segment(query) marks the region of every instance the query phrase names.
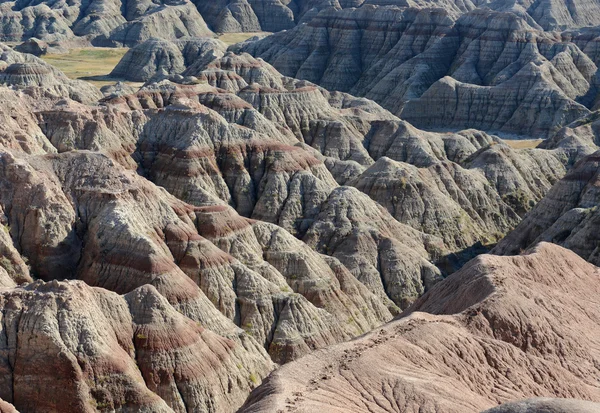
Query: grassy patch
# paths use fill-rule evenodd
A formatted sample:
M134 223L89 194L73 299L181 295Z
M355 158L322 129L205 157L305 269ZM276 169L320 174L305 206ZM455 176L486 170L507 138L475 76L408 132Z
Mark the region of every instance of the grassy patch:
M254 385L258 385L260 381L258 377L253 373L249 375L249 379Z
M517 140L503 139L503 142L515 149L519 149L534 148L538 146L542 141L542 139L537 139Z
M127 51L127 48L111 48L89 47L73 49L65 54L49 54L42 56L42 59L65 73L70 79L80 79L85 80L99 87L109 84L114 84L118 79L112 79L108 77L110 73ZM126 82L138 86L142 84Z
M253 32L251 33L225 33L218 36L218 39L229 45L241 42L246 40L254 36L266 33L268 32Z

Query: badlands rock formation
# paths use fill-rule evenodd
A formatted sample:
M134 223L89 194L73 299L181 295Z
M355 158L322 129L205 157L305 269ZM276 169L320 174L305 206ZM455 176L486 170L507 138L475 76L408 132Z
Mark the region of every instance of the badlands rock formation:
M572 166L580 159L595 152L599 149L600 139L600 111L596 111L582 118L581 118L558 131L555 135L540 144L539 148L553 149L556 153L560 153L560 156L566 164Z
M577 0L566 2L555 0L551 0L543 2L537 2L529 0L505 1L492 0L487 2L487 6L495 10L512 12L540 26L546 30L557 30L600 25L600 2L593 0Z
M236 94L240 98L222 93L204 93L200 95L202 103L216 110L232 121L249 126L247 115L252 108L258 110L271 121L290 131L300 140L318 150L328 158L325 162L339 184L355 185L393 212L401 209L402 202L386 196L387 188L376 195L372 180L394 165L384 160L374 163L382 157L411 164L419 168L427 168L441 161L448 160L460 165L455 172L462 175L461 191L470 190L473 185L478 193L489 191L497 192L518 214L528 210L564 172L563 166L550 152L536 150L515 152L492 137L475 131L465 131L458 134L440 134L423 132L398 119L372 102L340 93L331 93L310 84L283 77L272 67L260 59L253 59L247 55L236 55L229 52L223 57L207 64L200 58L183 69L172 70L171 74L191 77ZM500 210L489 213L497 217L494 229L486 230L474 229L480 239L484 232L496 238L515 222L513 211L502 212L503 205L499 205ZM153 45L145 43L129 51L129 55L140 54L140 61L154 62L154 53L149 50ZM453 248L471 245L470 240L450 241L456 231L446 233ZM407 190L406 178L396 174L395 179L400 195ZM122 73L134 73L133 67L129 65L130 58L126 55L120 65ZM145 73L154 69L154 64L148 64L136 71ZM478 170L477 174L462 174L464 166ZM361 173L372 175L368 188L365 179L358 179ZM460 210L443 218L456 222ZM456 195L464 200L453 199L452 204L464 202L471 196ZM470 223L472 214L467 206L463 216ZM480 186L487 181L496 189ZM495 207L497 200L482 203ZM481 171L485 176L478 184L472 181L481 178ZM424 226L413 221L417 228L422 230ZM412 220L408 217L400 221L408 223ZM407 214L419 215L412 209ZM487 208L480 205L475 209Z
M122 82L101 88L71 79L38 58L0 44L0 355L0 411L121 411L188 412L283 411L461 412L583 409L600 400L599 371L600 341L595 190L600 158L598 152L598 28L581 28L594 22L596 0L540 3L437 0L402 1L244 0L193 3L187 0L148 1L44 2L19 0L0 4L1 38L25 42L17 49L36 53L81 44L132 46L112 73L115 77L147 82L139 89ZM228 48L212 37L213 31L288 30ZM496 132L548 138L540 148L514 149L495 136ZM494 251L508 255L550 240L574 251L544 243L517 257L481 255L500 240Z
M559 397L600 400L600 386L595 378L598 373L597 357L600 351L597 296L600 270L569 251L551 244L542 244L525 255L513 257L480 256L459 271L434 287L399 319L356 340L317 351L277 370L252 394L241 411L246 412L292 411L303 412L323 411L334 412L480 412L509 400L534 396ZM522 412L508 407L497 411Z
M183 38L174 42L158 39L151 39L129 50L111 73L111 76L136 81L146 81L157 75L179 74L194 62L204 65L218 57L222 57L226 49L226 45L218 40L209 38Z
M598 0L572 0L567 3L557 0L540 1L524 0L513 1L473 0L298 0L289 1L273 0L246 0L190 1L186 0L144 1L99 0L90 4L80 1L68 2L17 0L3 2L0 6L0 41L25 41L35 38L50 42L52 46L63 46L65 41L77 43L91 41L97 45L133 45L152 37L172 40L186 36L196 36L230 32L275 32L290 29L310 21L322 11L355 8L369 12L373 6L390 6L406 10L425 10L428 14L432 10L443 10L453 20L459 19L462 15L483 10L492 10L517 16L533 28L540 30L570 30L600 25L600 4Z
M95 44L112 46L117 45L131 46L152 37L160 37L173 40L185 36L204 36L212 34L194 5L186 0L172 0L152 2L139 0L124 2L117 0L102 0L90 4L79 1L67 3L20 0L13 2L6 2L1 5L0 22L0 41L20 41L35 38L53 43L57 43L78 38L90 40Z
M146 284L153 285L178 311L216 333L252 344L252 351L263 347L276 363L294 359L316 348L343 341L372 329L412 302L465 259L448 257L476 244L493 242L518 222L517 205L526 198L505 198L513 190L507 182L527 180L530 173L540 177L530 188L532 200L544 193L551 182L563 174L562 165L547 151L534 151L538 156L516 153L495 138L472 131L441 135L419 131L368 100L326 91L308 83L286 78L262 61L229 53L202 66L197 58L183 73L210 84L182 85L166 81L150 84L135 94L113 93L96 106L71 101L69 88L50 88L27 76L15 90L5 89L7 108L23 115L20 121L8 120L2 164L2 204L7 227L18 252L29 260L33 275L44 280L74 278L124 294ZM476 161L485 154L500 151L502 181ZM378 188L388 185L397 188L398 204L385 204ZM441 212L427 223L414 218L435 197L431 207ZM418 177L405 182L403 176L386 175L388 166L412 171ZM185 49L212 55L191 41ZM40 189L34 193L20 191L24 183ZM7 51L5 57L18 61L19 53ZM16 282L29 274L7 275ZM21 134L20 144L14 141L13 133ZM401 202L410 213L401 215ZM32 205L44 213L30 213ZM409 201L418 193L418 202Z
M0 84L27 91L28 94L36 93L45 98L67 97L76 101L86 103L93 103L103 95L94 87L88 83L80 80L71 80L57 69L38 58L29 54L15 52L5 45L0 43Z
M338 1L324 0L296 0L292 1L266 0L235 0L203 1L173 0L157 1L135 0L130 1L112 0L99 0L91 3L83 1L67 2L18 0L3 2L0 6L0 41L26 41L34 37L56 46L66 41L91 41L94 45L109 46L132 46L153 37L172 40L187 36L212 36L213 32L273 32L292 28L298 23L317 14L318 10L330 7L340 8Z
M551 189L546 196L525 218L518 227L499 243L493 252L500 254L516 254L522 249L541 241L547 241L556 243L574 251L587 260L596 264L600 263L598 247L598 205L600 201L597 189L600 178L600 153L597 152L582 159L568 172L566 176Z
M488 410L482 413L534 413L538 412L559 413L592 413L600 411L600 404L586 401L567 399L539 398L535 398L516 402L510 402Z
M2 352L0 396L22 412L33 411L88 412L110 410L124 410L166 412L205 411L210 412L231 411L242 403L247 393L272 367L265 355L250 353L238 343L219 336L181 314L153 287L148 285L136 289L124 296L99 288L91 287L80 281L48 282L37 281L26 286L2 291L0 297L2 312Z
M585 47L583 38L576 43L569 42L578 34L563 37L537 29L513 13L479 9L468 12L455 20L450 12L439 9L424 9L365 5L356 9L322 11L307 23L255 42L246 43L236 48L265 59L285 75L315 82L330 90L337 90L372 99L417 127L432 129L451 129L474 128L489 131L546 138L551 136L563 126L589 113L598 89L597 58L591 45L589 57L578 45Z

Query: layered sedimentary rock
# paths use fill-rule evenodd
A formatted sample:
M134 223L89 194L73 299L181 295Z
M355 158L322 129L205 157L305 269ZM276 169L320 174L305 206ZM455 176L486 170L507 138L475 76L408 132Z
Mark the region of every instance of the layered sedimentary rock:
M464 14L455 21L450 13L440 9L423 9L365 5L357 9L339 10L324 10L306 24L236 48L265 59L285 75L309 80L331 90L338 90L373 99L389 110L419 127L434 129L444 128L459 129L471 127L489 131L543 137L550 137L561 127L589 113L598 89L597 70L594 54L587 55L574 43L564 42L565 38L536 29L513 13L479 9Z
M91 41L94 45L113 46L133 46L152 37L173 40L187 36L212 36L213 32L270 32L290 29L303 20L308 20L320 10L329 7L341 8L337 1L325 0L295 0L290 2L275 0L222 0L214 2L179 0L153 1L141 0L128 1L116 0L97 0L91 3L80 1L65 3L50 1L37 1L19 0L0 4L0 41L25 41L36 38L56 45L67 40Z
M215 32L255 32L262 31L273 32L292 28L298 23L312 15L316 14L319 9L330 7L340 7L340 2L329 0L296 0L292 1L268 0L222 0L211 2L196 0L195 4L202 15Z
M47 53L48 49L48 45L47 43L33 37L15 47L15 50L22 53L27 53L32 54L38 57Z
M180 74L193 62L197 62L205 64L223 55L226 48L225 44L215 39L207 38L185 38L173 42L157 39L151 39L129 50L111 73L111 76L137 81L146 81L156 75Z
M600 262L598 255L598 205L600 201L597 191L600 167L600 156L597 152L580 160L547 194L514 230L505 237L493 251L498 254L516 254L522 249L542 240L556 243L574 251L589 261L596 264Z
M494 9L504 11L509 11L537 24L546 30L558 30L572 28L592 26L596 26L600 24L600 3L595 0L578 0L567 2L552 0L541 2L537 2L530 0L521 0L505 2L492 0L488 2L487 6Z
M151 108L184 100L180 93L215 110L227 120L253 129L287 145L303 142L325 156L324 163L338 183L355 186L386 207L399 221L430 234L445 237L445 245L452 251L459 251L481 242L485 244L494 242L519 221L515 212L520 214L528 210L564 172L564 168L551 152L543 151L515 151L499 143L498 139L476 131L466 131L456 134L427 133L401 121L374 103L342 93L330 93L309 83L283 77L271 66L261 60L229 52L209 63L199 58L180 73L226 91L203 86L191 87L164 83L146 86L148 90L158 87L162 97L146 98L148 91L140 92L136 98L126 97L113 103L127 102L127 107ZM275 199L261 195L267 188L257 187L256 178L251 178L253 185L240 193L241 181L234 184L229 181L214 190L214 195L231 203L242 214L276 223L302 237L326 197L311 199L312 210L303 206L302 223L298 226L298 216L291 215L295 189ZM410 204L399 206L398 197L410 199L415 195L399 175L380 183L385 190L374 189L374 183L369 183L378 164L390 166L381 157L408 164L397 164L401 168L409 168L410 164L434 171L425 184L437 188L436 179L448 169L452 171L443 178L449 188L439 193L439 201L430 212L440 218L438 223L420 216L429 200L422 193L403 214L396 214ZM200 191L196 188L176 189L176 195L192 202ZM314 176L318 162L314 153L303 161ZM186 122L186 112L167 112L171 118ZM442 205L457 205L445 218L439 212ZM331 191L332 182L320 184L318 192ZM311 185L324 180L322 170L311 181ZM387 187L396 187L396 198L387 196ZM161 185L174 191L174 185L160 180ZM161 116L150 123L163 124L165 116ZM147 50L146 43L133 50ZM181 108L192 108L188 100ZM307 153L298 149L293 150L295 154ZM182 181L171 174L170 180ZM155 134L157 126L148 128ZM163 170L174 170L164 165ZM304 186L309 184L303 176Z
M456 250L467 248L479 242L486 244L493 243L519 221L517 214L500 199L499 195L482 174L461 168L458 164L450 162L439 162L428 168L418 168L408 164L394 161L386 157L382 157L355 180L347 183L366 193L373 199L387 208L398 221L407 223L413 227L444 239L445 244Z
M123 2L116 0L100 0L90 4L78 1L67 4L52 2L20 1L3 4L0 20L0 41L20 41L35 38L54 43L78 38L91 41L95 44L112 46L117 45L132 46L154 36L172 40L186 36L199 36L212 35L197 9L190 1L182 0L159 2L140 1Z
M60 71L33 55L15 52L7 46L0 43L0 84L23 90L33 97L48 99L66 97L80 102L89 103L94 102L102 96L99 90L89 83L79 80L71 80Z
M514 257L479 256L462 269L434 287L401 318L357 340L317 351L274 372L250 397L241 411L248 412L288 410L346 412L372 411L425 412L479 412L506 401L534 396L577 398L600 401L600 388L594 378L599 371L595 359L600 350L597 297L600 271L571 252L551 244L542 244L525 255Z
M207 328L242 343L250 352L265 348L274 361L287 362L318 348L358 336L387 320L400 309L404 309L442 278L447 255L480 242L492 242L485 230L501 234L518 221L514 206L501 198L517 187L508 183L538 175L530 190L541 195L547 182L562 172L550 152L514 152L494 137L473 130L449 135L423 132L402 121L373 102L342 93L331 93L310 83L281 76L272 66L246 55L228 53L205 64L197 57L181 74L195 77L202 83L189 85L167 81L151 82L136 93L121 92L108 95L95 106L43 94L44 84L6 92L6 100L21 99L6 108L19 108L20 120L7 120L3 158L2 203L12 241L22 257L28 257L33 275L47 280L74 278L124 294L146 284L153 285L177 311ZM433 190L438 198L433 210L456 205L451 215L424 223L395 211L368 182L381 164L393 164L404 170L429 169L413 186L429 189L419 196L425 202ZM200 57L214 52L191 40L182 50ZM404 192L402 177L385 178L385 184ZM502 162L494 160L498 168L486 164L484 153L497 153ZM19 131L27 145L15 143L10 134ZM33 193L19 191L24 182L39 189ZM42 98L37 101L24 93L33 87ZM457 216L464 220L458 227L450 222ZM417 206L409 205L414 217L420 214ZM355 185L359 190L339 183Z
M568 399L542 398L536 398L519 401L506 403L500 406L487 410L482 413L534 413L542 411L553 413L592 413L600 410L600 404L587 401Z
M260 135L228 123L216 113L197 105L194 109L182 110L172 89L147 93L146 98L165 99L158 110L156 104L146 110L119 110L123 97L112 97L117 103L101 106L89 106L63 99L52 106L53 99L39 101L2 88L14 119L7 113L2 160L3 222L20 254L13 258L6 252L12 266L20 266L19 256L28 257L34 276L46 279L80 278L88 283L124 293L144 284L154 285L178 311L207 327L246 343L254 351L264 345L275 361L285 362L318 347L335 343L365 332L391 317L390 311L337 260L319 255L281 228L241 217L218 197L221 193L203 185L212 173L194 180L185 165L174 163L173 177L188 178L179 183L160 171L167 161L156 160L166 155L164 143L177 143L184 156L216 146L218 157L230 150L236 140L255 139L252 143L274 155L286 157L288 148L280 142L259 141ZM134 173L137 166L151 178L180 196L196 203L196 208L178 200ZM28 272L10 273L8 285L27 280ZM205 132L204 141L197 143L189 133ZM31 185L38 190L32 193L19 191L22 185ZM308 155L298 148L300 168ZM198 194L182 195L188 188L197 188ZM284 158L270 167L275 175ZM22 142L15 142L15 132L23 135ZM216 187L227 190L227 184L222 180ZM79 152L82 148L104 153ZM179 131L172 125L182 119ZM421 265L431 265L423 255ZM142 93L136 102L144 102ZM28 159L24 154L37 154Z
M76 281L46 283L39 281L24 287L1 291L0 301L3 317L3 352L7 355L0 368L3 372L0 395L21 411L37 411L90 412L108 409L127 409L166 412L196 410L211 412L232 411L242 403L248 390L254 387L273 366L264 355L250 353L239 344L213 333L176 311L153 286L143 286L123 296Z
M600 112L596 111L586 116L581 118L558 131L555 135L540 144L539 148L551 149L558 153L566 164L572 166L580 159L595 152L599 149L600 139Z
M184 37L212 36L212 33L193 4L186 0L180 0L167 5L150 3L155 7L144 8L143 12L136 10L132 13L135 17L114 28L109 33L99 35L92 40L93 44L99 46L133 46L151 38L156 37L172 40Z
M135 174L124 169L102 154L66 152L60 155L22 159L15 158L7 153L2 154L2 202L11 234L23 256L28 256L34 275L44 279L79 278L91 285L104 287L119 293L126 293L145 284L152 284L179 312L220 334L239 334L233 323L238 324L269 350L275 360L282 362L306 353L310 348L331 344L368 330L390 317L389 312L347 272L334 271L331 262L321 257L280 228L246 220L224 205L196 209L177 200ZM31 185L40 189L35 193L19 193L20 185ZM257 343L244 335L245 339L256 348Z

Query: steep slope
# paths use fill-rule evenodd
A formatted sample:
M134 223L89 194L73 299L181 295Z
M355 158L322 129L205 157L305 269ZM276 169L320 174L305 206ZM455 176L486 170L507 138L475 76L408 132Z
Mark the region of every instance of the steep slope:
M566 2L555 0L547 0L538 2L531 0L513 0L509 1L495 0L488 2L487 6L494 9L502 11L509 11L529 20L532 20L546 30L563 30L569 28L574 28L600 25L600 3L596 0L577 0Z
M24 90L27 94L48 100L66 97L79 102L90 103L97 101L103 96L95 86L83 81L70 79L60 71L35 56L14 51L7 46L0 43L0 84L12 87L19 90Z
M270 352L274 359L281 362L305 353L310 349L343 340L367 330L389 318L389 312L362 286L346 272L333 271L333 263L319 256L283 230L268 224L250 222L223 205L195 209L177 200L135 174L120 167L104 155L82 152L67 152L59 155L18 158L2 152L2 204L12 237L22 255L28 257L33 273L43 279L80 278L90 285L104 287L122 294L145 284L152 284L184 315L221 334L240 334L233 323L242 327ZM22 184L38 188L36 192L21 192ZM353 323L345 323L352 316Z
M591 402L569 399L536 398L515 402L510 402L488 410L482 413L533 413L541 411L546 411L552 413L592 413L600 410L600 404Z
M308 80L331 90L337 90L372 99L418 127L437 129L475 128L495 132L543 137L549 137L563 126L588 113L598 89L597 66L576 44L565 42L558 36L533 28L515 14L478 9L465 13L455 21L449 13L441 9L424 9L365 5L357 9L337 10L324 10L306 24L258 41L245 43L233 48L265 59L285 75Z
M316 14L319 9L330 7L340 7L340 2L329 0L295 0L291 1L269 0L223 0L208 2L196 0L195 4L200 12L215 32L254 32L263 31L272 32L291 29L298 23L312 15Z
M538 145L540 148L551 149L558 153L564 158L564 162L570 166L574 165L580 159L595 152L599 149L600 137L600 111L595 111L585 117L581 118L558 131L554 136Z
M187 66L194 62L202 62L207 63L224 54L227 45L217 40L209 38L183 38L173 42L157 39L151 39L129 50L123 58L113 70L111 76L137 81L146 81L156 75L178 74L184 71Z
M114 46L119 45L131 46L153 37L159 37L172 40L186 36L206 36L212 35L197 9L192 3L186 0L149 1L145 0L138 0L123 2L119 0L95 0L91 2L77 1L67 3L53 0L47 1L17 0L19 1L3 3L0 15L0 41L22 41L33 37L53 43L76 40L91 41L96 45Z
M166 412L181 412L196 410L211 412L232 411L242 403L246 394L273 367L264 356L249 353L239 344L208 331L178 312L152 286L143 286L123 296L76 281L46 283L38 281L26 286L0 292L3 325L1 349L6 356L1 363L2 378L0 395L21 411L93 412L106 409Z
M401 121L372 102L345 94L328 92L309 83L283 77L272 67L259 59L227 52L223 57L207 64L202 58L188 66L180 75L196 78L218 88L225 89L230 93L203 88L197 99L203 104L217 111L228 120L271 135L282 129L326 156L325 164L338 183L355 186L383 205L402 222L434 235L445 233L447 246L452 250L465 248L473 244L474 236L483 241L483 231L487 232L490 242L505 233L516 221L516 216L494 195L480 195L489 189L484 184L487 179L506 203L520 213L528 210L564 172L564 166L548 151L515 151L504 145L495 146L500 140L476 131L465 131L455 134L427 133ZM376 170L373 162L387 156L396 161L409 163L421 168L429 168L447 160L457 163L446 165L456 171L456 175L446 176L446 180L460 179L462 183L446 182L452 187L460 187L462 191L476 187L476 195L444 195L452 205L457 197L467 198L492 197L489 202L477 202L481 213L489 217L506 215L506 219L500 218L487 220L487 230L481 230L481 224L468 206L455 211L451 219L461 216L466 220L463 230L446 232L432 227L395 213L396 209L384 192L377 193L372 184L366 184L360 174L371 174L385 165L386 170L390 165L382 161ZM397 174L392 182L381 183L385 186L396 186L401 193L407 188ZM145 51L143 44L131 50L131 54ZM419 216L418 207L410 210L405 214ZM437 165L435 175L442 173L443 166ZM464 167L475 169L480 173L467 172ZM269 122L276 124L278 128L268 127ZM286 143L293 144L292 136ZM430 178L428 185L435 185ZM174 80L177 75L168 77Z
M516 254L522 249L541 241L547 241L556 243L574 251L584 258L593 263L600 263L600 259L598 255L598 205L600 201L597 189L599 180L600 164L600 154L597 152L580 160L567 174L563 179L559 181L513 231L506 236L492 252L499 254Z
M49 93L42 83L6 91L7 109L18 108L19 119L6 114L1 204L16 250L30 261L33 275L46 279L76 278L123 294L145 284L154 285L176 309L214 331L264 347L277 363L292 360L314 349L346 340L376 327L407 306L463 261L452 256L477 244L492 242L518 222L517 207L544 193L548 185L565 171L549 151L516 152L498 143L498 139L475 131L447 134L425 133L398 119L371 101L325 90L307 82L283 77L269 65L248 55L226 54L203 64L220 44L193 39L180 43L192 56L200 56L182 73L210 83L186 85L166 80L150 83L134 94L115 93L94 106L68 100L69 89L57 89L63 96ZM431 207L439 213L426 216L419 203L409 204L410 214L399 214L369 182L382 164L404 169L428 169L413 186L427 187L418 200L427 203L433 191L438 197ZM395 186L399 195L412 196L399 175L380 184ZM528 183L531 195L510 198L522 181ZM32 194L19 191L25 181L39 190ZM32 205L45 212L39 216L29 211ZM454 204L451 214L441 213ZM236 325L253 337L241 334ZM23 135L19 144L14 134Z
M598 373L597 357L600 350L598 315L598 282L600 270L563 248L549 244L541 244L527 255L512 257L479 256L459 271L434 287L414 305L404 317L353 341L317 351L274 372L249 398L242 410L246 412L291 411L370 412L479 412L508 400L536 396L548 396L600 400L600 387L594 378Z

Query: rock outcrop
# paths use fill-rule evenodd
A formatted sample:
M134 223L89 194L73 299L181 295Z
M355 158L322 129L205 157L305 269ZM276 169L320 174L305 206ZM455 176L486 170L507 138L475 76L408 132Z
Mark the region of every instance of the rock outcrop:
M534 398L521 401L506 403L500 406L487 410L482 413L534 413L538 412L559 413L593 413L600 410L600 404L586 401L567 399L539 398Z
M0 41L21 42L34 38L54 44L66 41L78 40L102 46L133 46L154 36L166 40L174 40L187 36L211 36L215 33L236 32L271 32L289 29L317 14L318 10L330 7L341 8L337 1L327 0L296 0L292 1L268 0L221 0L212 2L180 0L151 1L143 0L97 0L91 3L79 0L67 3L44 1L19 0L0 4Z
M13 87L24 91L31 96L37 96L46 100L54 98L56 99L64 97L80 102L91 103L96 101L103 96L95 86L83 81L70 79L60 71L35 56L14 51L6 45L0 43L0 84Z
M187 0L160 1L154 2L139 0L124 2L117 0L100 0L90 4L80 1L65 3L20 0L15 2L4 3L0 15L0 41L22 41L34 38L53 43L78 39L90 41L94 44L112 46L132 46L153 37L161 37L165 39L173 40L186 36L211 36L212 32L206 25L196 7Z
M570 36L561 37L535 28L513 13L479 9L467 12L455 21L451 13L445 10L365 5L356 9L338 10L324 10L306 24L235 48L265 59L285 75L315 82L330 90L337 90L372 99L417 127L432 129L454 129L475 128L487 131L547 138L551 136L563 126L589 113L598 89L597 68L594 54L586 55L575 43L565 42Z
M512 257L481 256L431 289L401 318L356 340L317 351L276 371L252 393L241 412L307 411L356 412L368 410L378 412L478 412L510 400L538 396L600 400L600 387L594 378L598 372L597 357L600 350L597 297L600 270L569 251L551 244L541 244L525 255Z
M21 411L91 412L109 409L149 410L159 412L180 412L195 410L211 412L232 411L242 403L246 395L273 367L265 355L250 353L240 344L212 333L178 312L151 286L143 286L123 296L98 288L90 287L80 281L48 282L37 281L26 286L0 292L0 304L3 316L2 350L6 355L0 367L2 371L1 396Z
M296 139L319 151L325 158L325 164L339 184L355 186L388 209L396 219L428 234L445 237L446 246L453 251L462 250L480 242L486 244L495 242L519 221L518 215L530 209L565 172L559 157L552 152L538 150L514 151L494 137L475 131L465 131L455 134L426 133L400 120L372 102L345 94L328 92L309 83L283 77L271 66L259 59L227 52L224 56L207 64L201 59L188 66L181 74L230 92L225 92L204 87L198 89L196 100L217 111L229 121L243 125L268 135L279 135L281 130L289 132L284 142L292 146ZM394 166L403 169L413 166L434 170L432 175L420 175L434 191L438 191L440 175L444 174L447 188L440 193L437 206L428 210L440 220L435 223L422 217L429 193L405 204L403 198L412 199L419 183L407 186L407 177L397 173L380 183L372 182ZM285 220L255 210L253 216L281 224ZM456 205L463 204L453 211L439 212L443 205ZM396 193L390 198L388 189L393 187ZM467 204L476 203L475 209ZM487 217L481 222L480 215Z
M193 4L187 0L178 0L170 4L160 4L149 3L154 7L148 7L144 4L142 10L136 9L128 11L127 15L132 15L132 18L114 28L108 33L99 35L92 40L92 44L96 46L124 46L131 47L151 38L157 37L169 40L173 40L185 37L192 37L211 36L212 33Z
M529 0L521 0L505 2L503 1L494 0L487 2L487 6L496 10L512 12L540 26L546 30L562 30L570 28L574 28L600 25L600 3L595 0L577 0L566 3L558 0L551 0L543 2L537 2Z
M54 22L25 20L15 36L29 30L55 42L79 35L96 44L133 45L112 74L146 82L138 91L122 82L99 89L71 79L34 56L0 46L0 308L2 316L0 402L1 411L236 411L254 388L242 411L352 411L477 412L510 400L544 396L600 400L597 361L600 351L597 297L599 269L559 246L546 243L518 257L478 256L521 222L495 249L526 248L543 239L557 242L597 264L595 187L599 155L572 164L597 146L597 60L593 28L547 34L531 16L480 8L488 2L438 1L399 2L245 1L192 4L186 0L46 4L22 0L0 6L0 16L12 24L35 9ZM237 30L297 27L262 41L227 48L212 37L195 6L211 16L209 24ZM281 74L263 59L233 51L278 43L271 58L309 75L320 72L318 81L375 97L393 113L373 101ZM496 136L469 127L552 137L540 148L515 150ZM536 400L505 406L507 410L545 404L559 408L562 401ZM453 128L454 132L423 131L399 115L432 129ZM279 363L286 365L256 387Z
M113 70L110 76L136 81L146 81L157 75L181 74L193 61L199 64L206 64L223 55L227 46L218 40L209 38L184 38L173 42L159 39L152 39L144 42L129 50Z
M31 38L26 41L15 47L15 50L22 53L28 53L38 57L47 53L48 49L48 44L45 42L35 38Z
M599 181L600 163L600 154L597 152L582 159L558 182L513 231L509 234L494 248L493 252L499 254L516 254L521 250L540 241L554 242L567 248L571 249L589 261L596 264L600 263L598 247L598 206L600 199L596 189Z

